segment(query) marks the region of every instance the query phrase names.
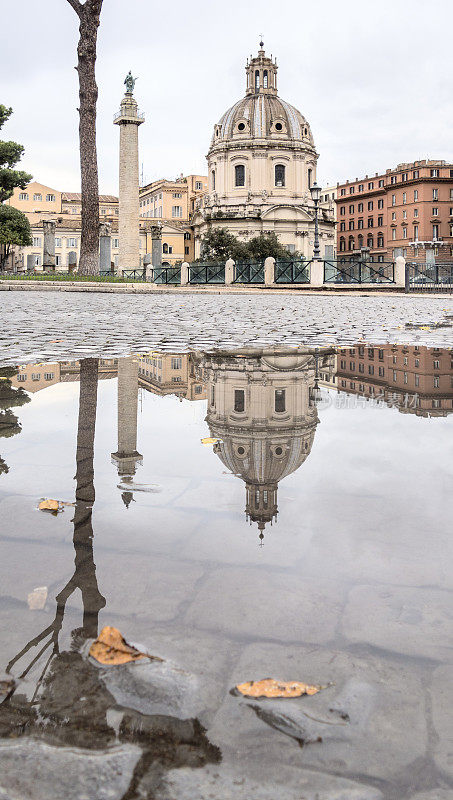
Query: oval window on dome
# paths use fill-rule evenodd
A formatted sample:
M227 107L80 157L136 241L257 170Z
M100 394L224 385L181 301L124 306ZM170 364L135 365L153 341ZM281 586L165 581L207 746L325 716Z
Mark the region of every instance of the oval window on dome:
M238 130L242 132L243 131L245 130L245 123L241 122L238 125Z
M283 450L282 447L279 446L275 448L275 453L277 456L281 456L283 454Z
M245 448L243 446L239 446L237 449L237 454L241 456L245 454Z
M275 125L275 129L280 132L281 131L283 130L283 126L281 122L277 122Z

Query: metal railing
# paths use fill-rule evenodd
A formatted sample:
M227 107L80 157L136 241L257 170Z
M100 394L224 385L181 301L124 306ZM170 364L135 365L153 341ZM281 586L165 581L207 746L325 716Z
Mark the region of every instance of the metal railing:
M235 266L235 275L232 283L255 284L260 284L264 283L264 262L254 262L237 262Z
M359 284L366 283L386 283L390 284L395 283L395 266L394 262L373 262L366 260L352 260L346 259L324 260L324 283L333 283L337 284L346 283L350 284L355 283Z
M290 261L276 260L275 265L275 283L284 283L288 284L303 283L310 283L310 265L311 261L298 260Z
M164 285L179 285L181 282L181 271L180 267L165 267L153 267L152 272L152 281L157 284Z
M225 284L225 265L222 263L213 263L194 264L189 267L189 284Z
M146 268L142 268L140 269L130 269L122 270L121 277L128 281L146 281Z
M406 291L450 293L453 293L453 263L424 263L406 262Z

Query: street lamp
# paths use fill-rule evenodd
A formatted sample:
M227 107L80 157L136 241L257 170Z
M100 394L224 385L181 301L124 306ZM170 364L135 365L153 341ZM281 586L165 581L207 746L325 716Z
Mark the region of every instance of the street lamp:
M310 188L312 199L314 203L315 209L315 228L314 249L313 253L314 259L319 259L320 255L319 239L318 232L318 204L320 199L321 191L321 187L317 185L316 180Z

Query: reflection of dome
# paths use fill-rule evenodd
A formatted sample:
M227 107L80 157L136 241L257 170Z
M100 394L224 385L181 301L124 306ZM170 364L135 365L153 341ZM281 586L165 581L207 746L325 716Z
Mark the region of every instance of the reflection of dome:
M252 522L257 522L261 539L266 523L275 520L278 512L277 499L278 481L298 469L310 453L318 420L316 409L311 402L310 388L315 381L315 358L308 354L275 352L256 355L204 356L202 362L204 377L207 381L208 411L206 419L212 436L221 440L213 449L228 469L246 483L246 516Z

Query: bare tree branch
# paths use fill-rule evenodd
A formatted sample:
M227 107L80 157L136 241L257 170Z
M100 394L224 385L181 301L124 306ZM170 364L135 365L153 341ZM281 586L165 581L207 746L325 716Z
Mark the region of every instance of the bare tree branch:
M68 2L75 11L79 16L80 18L81 11L83 7L79 0L68 0Z

